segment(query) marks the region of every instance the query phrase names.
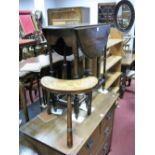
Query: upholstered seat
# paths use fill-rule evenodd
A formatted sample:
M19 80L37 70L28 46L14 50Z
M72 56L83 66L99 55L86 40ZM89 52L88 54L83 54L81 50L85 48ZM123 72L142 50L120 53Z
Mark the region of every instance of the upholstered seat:
M23 30L24 36L27 36L33 34L35 32L35 28L33 22L31 18L31 13L32 15L31 11L19 11L19 18L21 26Z

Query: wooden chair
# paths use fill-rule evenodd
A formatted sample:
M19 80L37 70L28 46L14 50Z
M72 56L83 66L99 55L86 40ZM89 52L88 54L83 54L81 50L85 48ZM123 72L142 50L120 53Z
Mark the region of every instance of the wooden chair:
M42 54L46 54L47 52L47 43L45 38L42 32L41 28L37 27L37 23L38 24L35 17L30 10L19 10L19 28L20 38L19 42L20 55L19 53L20 59L19 57L20 62L23 61L30 61L27 59L31 59L32 57L32 61L36 57ZM41 105L41 98L39 82L40 80L40 71L37 71L37 74L34 68L34 71L32 68L27 72L30 72L31 75L28 77L29 76L20 77L22 80L26 89L29 93L31 103L35 102L34 101L32 93L34 92L36 98L37 91L39 97L40 103Z
M47 43L45 38L40 27L39 29L37 26L37 21L35 17L30 10L20 10L19 13L19 26L20 37L26 39L33 39L35 40L35 44L33 46L29 46L26 51L26 47L25 49L25 58L39 55L40 53L42 54L47 52Z
M43 88L44 89L49 92L52 93L56 93L63 94L67 95L67 145L68 147L72 147L73 145L72 127L72 108L71 99L72 95L82 93L91 93L93 88L95 88L98 83L98 79L96 77L92 76L87 77L80 79L69 80L59 79L52 77L48 76L44 76L46 77L41 78L41 84ZM88 116L91 112L91 100L89 100L89 103Z

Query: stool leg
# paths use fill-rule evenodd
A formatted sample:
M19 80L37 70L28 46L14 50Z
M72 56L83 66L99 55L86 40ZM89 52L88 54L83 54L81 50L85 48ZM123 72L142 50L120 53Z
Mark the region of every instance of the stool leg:
M79 102L78 95L75 95L74 100L74 111L76 119L78 118L79 110Z
M87 93L87 98L86 102L88 111L87 110L87 115L90 115L91 114L91 110L92 100L92 92L88 92L90 93Z
M52 106L50 102L50 92L47 92L47 113L50 114L51 114L51 110Z
M43 104L46 105L47 105L47 95L46 91L42 88L43 100Z
M68 147L72 147L73 145L72 129L72 109L71 98L71 94L68 94L67 97L67 145Z

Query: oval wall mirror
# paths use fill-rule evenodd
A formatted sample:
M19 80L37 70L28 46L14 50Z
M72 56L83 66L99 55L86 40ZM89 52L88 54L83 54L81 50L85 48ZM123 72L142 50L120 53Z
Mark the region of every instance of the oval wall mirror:
M135 17L135 13L134 8L131 2L127 0L123 0L121 1L117 4L115 9L114 18L116 26L120 31L125 32L129 31L131 28L134 22Z

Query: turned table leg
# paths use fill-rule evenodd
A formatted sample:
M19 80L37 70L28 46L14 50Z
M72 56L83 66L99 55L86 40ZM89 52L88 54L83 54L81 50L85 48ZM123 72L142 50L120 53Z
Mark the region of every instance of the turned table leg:
M67 145L68 147L72 147L73 146L73 142L72 129L72 109L71 98L71 94L68 94L67 97Z
M92 92L88 92L90 93L87 93L87 98L86 102L88 111L87 110L87 115L90 115L91 114L91 110L92 104L91 105L92 101Z
M26 122L30 121L29 120L28 109L27 110L26 98L25 93L24 86L22 82L19 82L19 94L20 96L22 109L25 117Z

